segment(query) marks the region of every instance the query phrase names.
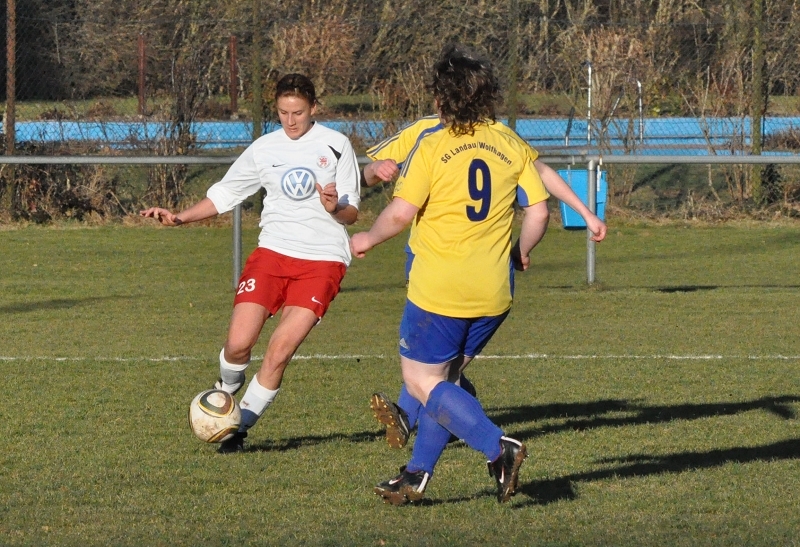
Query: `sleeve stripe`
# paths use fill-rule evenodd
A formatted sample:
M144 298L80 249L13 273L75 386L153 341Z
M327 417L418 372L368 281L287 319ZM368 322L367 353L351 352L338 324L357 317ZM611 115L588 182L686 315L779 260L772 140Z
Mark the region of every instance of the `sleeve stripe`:
M418 122L414 122L414 123L401 129L392 136L385 139L367 150L366 155L373 161L380 151L397 140L402 132L408 129ZM438 116L432 115L423 117L418 121L438 118ZM405 161L405 158L400 159Z
M403 163L402 169L399 176L405 176L411 161L410 161L413 156L418 148L420 143L424 137L444 129L444 126L440 123L435 126L425 130L420 133L414 146Z

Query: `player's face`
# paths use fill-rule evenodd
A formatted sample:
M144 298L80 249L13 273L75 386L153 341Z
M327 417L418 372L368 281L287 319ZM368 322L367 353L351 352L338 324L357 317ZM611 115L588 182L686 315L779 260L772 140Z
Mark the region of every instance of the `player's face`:
M316 111L316 105L312 105L304 98L296 96L282 96L277 99L277 112L283 129L290 139L295 140L301 137L310 130L313 122L312 118Z

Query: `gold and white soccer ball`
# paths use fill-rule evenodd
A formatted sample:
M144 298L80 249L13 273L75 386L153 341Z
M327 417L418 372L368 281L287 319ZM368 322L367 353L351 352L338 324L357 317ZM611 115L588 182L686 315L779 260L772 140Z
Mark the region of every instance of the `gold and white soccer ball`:
M210 389L200 393L192 400L189 410L189 425L195 436L202 441L209 443L220 443L232 437L238 430L241 423L241 409L233 396L225 391L217 389Z

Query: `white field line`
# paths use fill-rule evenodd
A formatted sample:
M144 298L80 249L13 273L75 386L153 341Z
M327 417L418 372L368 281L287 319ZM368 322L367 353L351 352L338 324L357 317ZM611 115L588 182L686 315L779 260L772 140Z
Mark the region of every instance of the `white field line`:
M705 361L730 359L761 360L777 360L796 361L800 360L800 355L759 355L689 354L685 355L665 354L640 355L636 354L597 354L575 355L547 354L533 353L529 354L505 355L479 355L476 359L485 360L652 360ZM15 362L46 361L59 362L82 361L90 360L112 362L158 362L213 361L215 357L177 356L147 357L133 357L129 358L101 356L69 357L41 356L0 356L0 362ZM321 354L295 355L292 360L337 360L372 359L395 359L398 355L370 354L343 354L339 355ZM253 356L253 362L259 362L264 356Z

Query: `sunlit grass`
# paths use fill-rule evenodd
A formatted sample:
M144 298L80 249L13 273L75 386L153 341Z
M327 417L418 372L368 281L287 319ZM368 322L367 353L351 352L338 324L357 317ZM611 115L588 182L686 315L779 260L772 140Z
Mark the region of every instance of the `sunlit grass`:
M187 402L216 379L216 357L226 332L232 298L231 240L229 227L48 228L30 227L0 232L0 368L7 388L0 429L7 446L0 453L0 545L795 545L800 521L792 501L800 476L800 283L800 227L752 225L709 228L612 226L608 240L598 246L597 285L586 287L585 234L553 228L532 255L533 269L517 279L516 302L508 321L468 372L489 415L510 434L527 442L531 456L522 469L519 494L507 505L498 505L482 456L459 443L446 450L421 506L396 508L381 504L370 488L406 462L410 452L389 450L367 407L374 389L396 394L400 380L396 356L397 328L404 299L402 236L354 262L329 313L302 346L275 403L252 432L247 453L225 458L192 437L186 422ZM245 251L255 245L256 231L245 229ZM256 351L262 354L269 325Z

